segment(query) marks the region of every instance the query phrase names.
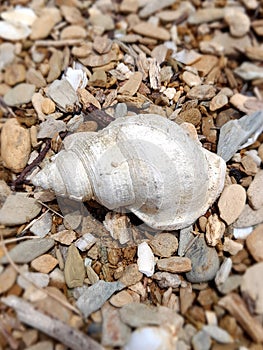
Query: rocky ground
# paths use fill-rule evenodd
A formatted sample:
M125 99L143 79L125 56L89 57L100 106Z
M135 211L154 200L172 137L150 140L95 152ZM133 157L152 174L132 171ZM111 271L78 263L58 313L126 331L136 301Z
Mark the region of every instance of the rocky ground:
M190 1L162 0L84 0L8 0L0 3L0 119L1 141L0 174L0 349L104 349L213 350L263 350L263 66L263 9L261 0L194 0ZM84 204L57 198L54 193L33 187L31 179L62 147L63 140L70 133L101 130L117 117L142 113L156 113L197 133L203 147L222 156L227 163L225 187L218 201L191 226L181 230L157 233L146 227L129 213L114 213L92 201ZM139 258L148 258L149 268L144 271Z

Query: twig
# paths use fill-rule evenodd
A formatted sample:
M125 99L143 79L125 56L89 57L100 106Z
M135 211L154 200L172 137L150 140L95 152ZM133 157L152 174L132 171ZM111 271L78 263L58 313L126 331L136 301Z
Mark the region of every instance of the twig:
M27 239L39 239L39 237L37 236L25 236L21 237L17 237L15 238L6 239L2 241L0 241L0 246L12 243L16 243L15 242Z
M55 47L72 46L79 44L81 44L83 41L83 39L70 39L72 40L66 39L68 40L38 40L34 42L35 46L39 46L48 47L52 46Z
M59 341L69 348L76 350L104 350L104 348L99 344L84 333L66 324L59 320L54 319L46 315L41 312L36 310L31 304L21 298L14 295L10 295L10 296L2 298L1 301L6 305L14 309L17 313L19 320L24 323L32 327L37 329Z
M53 209L43 202L39 200L37 200L37 202L52 212L63 219L64 219L64 216L59 213Z

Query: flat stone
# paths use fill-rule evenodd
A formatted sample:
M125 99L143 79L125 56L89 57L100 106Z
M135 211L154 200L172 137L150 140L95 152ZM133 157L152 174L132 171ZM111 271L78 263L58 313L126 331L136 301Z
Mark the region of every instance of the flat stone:
M47 85L46 81L41 72L41 71L35 69L31 67L31 69L30 67L26 73L26 78L28 83L35 85L38 89Z
M211 340L210 336L206 332L202 330L195 334L192 339L192 345L194 350L209 350L211 346Z
M246 245L250 253L257 262L263 261L263 224L257 226L247 238L246 241Z
M242 280L242 276L238 275L230 275L223 284L219 284L217 285L217 289L218 289L220 293L224 294L228 294L233 291L239 288L240 285Z
M120 282L106 282L100 279L98 282L87 288L83 288L79 297L76 303L77 306L84 316L86 318L93 312L101 308L102 305L110 298L112 294L119 290L123 289L126 286Z
M0 210L0 222L2 225L11 226L21 225L22 224L28 222L37 216L41 210L41 205L37 203L37 201L33 198L29 198L26 193L18 193L9 195L6 200L3 206Z
M35 85L31 84L24 83L20 83L8 91L4 96L4 102L9 106L17 106L21 105L25 103L29 103L30 102L35 91Z
M213 97L210 103L209 107L211 111L215 111L223 107L228 104L228 97L224 94L221 92L214 97Z
M49 70L48 75L46 79L48 83L55 81L61 74L63 67L64 60L64 56L62 51L56 50L53 49L53 51L49 61Z
M215 280L216 285L218 286L224 283L227 279L228 278L232 268L233 263L232 262L231 258L226 258L221 265L216 275Z
M188 123L190 123L197 127L198 126L200 125L202 117L200 110L197 108L189 108L179 113L178 117L178 121L182 121Z
M172 257L168 258L164 258L157 261L157 267L159 270L164 271L175 273L180 273L190 271L192 267L191 266L191 261L189 258L183 257Z
M10 258L16 263L22 263L20 264L32 262L32 260L45 253L53 247L55 243L53 239L45 238L41 239L34 239L21 242L9 251ZM8 263L8 258L4 257L0 259L1 264L2 263Z
M120 309L120 314L122 321L132 327L143 327L149 325L156 325L160 324L160 321L158 311L156 307L151 307L144 304L138 303L131 303L124 306Z
M204 77L208 75L211 71L218 63L218 57L217 57L213 55L202 55L198 61L192 64L191 63L191 67L197 69L197 70L202 77Z
M190 245L194 238L195 237L193 233L192 234L193 228L193 226L191 225L181 230L180 231L179 241L178 254L180 256L184 256L185 253L188 247L188 245Z
M244 188L240 185L236 184L234 184L227 186L223 191L218 202L218 206L220 214L220 217L229 225L236 221L239 216L244 209L245 208L246 198L246 192Z
M198 75L194 74L191 72L185 71L182 76L183 81L190 87L201 85L202 81L201 79Z
M62 30L60 34L60 38L63 40L72 39L83 39L86 37L87 33L85 29L81 26L77 25L70 25L68 26L67 26Z
M198 24L211 22L223 19L225 13L224 8L213 8L209 7L204 9L199 9L188 18L188 23L197 25Z
M138 7L138 1L136 0L123 0L121 4L120 5L120 11L124 13L137 13Z
M154 274L152 278L155 279L160 287L161 288L167 288L172 287L170 288L175 288L179 287L181 283L181 279L180 278L177 274L173 274L168 272L158 272Z
M123 274L119 280L119 282L120 282L125 285L128 286L135 284L141 280L143 276L143 275L138 269L138 265L136 264L131 264L127 266L124 271Z
M102 308L102 342L101 340L102 345L112 347L121 347L125 345L129 341L131 331L129 327L121 321L120 315L118 310L107 303Z
M210 337L220 343L224 344L233 343L234 341L230 334L229 333L223 329L217 326L213 325L204 325L202 328L202 330L206 332Z
M115 27L115 25L112 16L100 13L99 11L94 12L90 10L89 13L90 13L89 22L94 26L102 27L104 30L105 31L113 30Z
M22 171L25 167L28 161L30 154L31 150L31 146L30 131L24 127L14 118L7 120L3 126L1 132L1 156L5 167L17 173Z
M27 346L27 350L53 350L54 346L53 342L49 341L41 341L36 344L32 345L28 347Z
M13 86L24 81L26 77L26 70L24 65L19 63L17 64L12 64L8 66L5 68L4 79L5 83L11 86Z
M12 43L5 42L0 45L0 71L13 62L15 58L15 45L11 44Z
M58 260L51 255L49 254L44 254L31 261L31 267L35 270L42 273L46 274L50 272L55 268L58 263Z
M177 1L175 0L162 0L161 2L157 0L154 0L146 2L145 6L140 10L139 15L142 18L146 18L158 11L159 11L174 4Z
M69 288L73 288L82 286L84 281L85 275L85 271L84 264L83 260L74 244L71 244L69 248L68 249L67 257L65 263L65 270L64 268L65 279L66 283Z
M109 301L113 306L117 307L121 307L125 305L133 302L133 299L131 295L128 291L124 290L116 294L111 297Z
M139 88L142 81L142 78L143 76L141 72L135 72L134 74L130 76L128 81L123 85L120 87L119 92L121 94L126 94L132 96L137 92Z
M254 179L250 185L247 191L248 201L252 208L256 210L261 208L262 206L263 208L263 195L262 191L263 185L263 170L259 170L259 172L255 175Z
M34 223L30 228L30 232L31 232L35 235L41 238L45 237L50 231L51 230L52 222L52 216L50 212L46 212L46 214L35 222Z
M186 65L192 65L202 57L203 56L194 50L190 50L184 49L180 51L173 54L172 57L178 61Z
M76 239L76 233L72 230L62 230L52 235L52 238L56 241L60 242L60 243L68 246L69 245ZM75 244L77 248L79 247Z
M2 273L0 273L0 295L8 291L14 284L16 280L17 274L17 273L11 265L9 265L4 269Z
M253 210L248 204L246 204L244 209L241 213L238 219L233 223L234 227L239 228L244 228L253 226L259 224L263 222L263 207L257 210Z
M223 250L230 253L232 255L236 255L239 251L243 249L243 245L242 244L231 239L227 237L225 237L224 240Z
M259 277L263 276L263 262L260 262L248 268L243 276L243 278L241 284L241 291L243 295L246 300L248 299L249 305L254 309L253 311L257 314L263 315L263 279ZM263 339L263 334L262 337Z
M30 37L32 40L43 39L47 37L51 32L54 26L61 21L61 15L59 9L54 7L49 7L51 8L43 8L39 14L39 17L34 22L32 26L32 32Z
M206 239L207 243L211 246L216 246L220 241L225 231L225 224L218 218L217 214L212 214L214 215L209 216L206 226Z
M210 85L200 85L192 88L190 90L187 94L187 97L191 99L205 100L209 100L213 98L215 96L216 92L216 88Z
M173 234L164 232L156 235L154 237L149 243L155 255L162 257L170 257L177 251L178 245L178 241L175 235Z
M250 28L250 20L248 16L246 14L239 11L233 11L235 10L227 12L226 11L224 18L225 22L229 25L230 32L232 36L237 37L241 37L245 35L249 32Z
M219 268L219 260L218 255L215 248L208 247L205 241L203 233L193 242L193 243L186 253L185 256L191 260L192 264L192 270L186 273L186 277L189 282L195 283L206 282L214 278Z
M243 79L247 81L257 79L262 79L263 77L263 68L257 65L250 62L243 62L241 65L234 70L235 74L236 74Z
M137 24L132 28L135 33L152 38L159 40L166 41L170 39L170 33L165 29L161 27L159 27L149 22L141 22Z
M55 135L61 132L66 131L66 127L67 129L65 122L61 120L56 120L51 117L50 117L45 121L40 124L40 126L39 131L37 137L39 139L43 139L48 138L52 139Z
M47 94L57 105L62 111L68 111L74 107L78 100L78 97L75 91L71 85L67 80L55 80L48 88Z
M192 4L187 2L182 2L176 10L166 10L160 11L155 15L163 22L174 22L180 20L182 17L187 16L195 12L195 10Z
M89 233L86 233L75 242L75 245L79 250L84 251L88 250L96 243L97 239L96 237Z
M0 24L0 37L6 40L11 41L16 41L25 39L30 35L31 31L31 29L26 25L21 23L18 25L14 23L12 23L8 21L2 21L1 19Z

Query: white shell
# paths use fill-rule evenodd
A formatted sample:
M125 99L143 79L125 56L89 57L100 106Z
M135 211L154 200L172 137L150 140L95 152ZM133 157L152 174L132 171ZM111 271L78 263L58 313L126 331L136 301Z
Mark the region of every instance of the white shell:
M4 21L0 21L0 38L2 38L8 40L15 40L13 41L24 39L28 37L31 33L31 29L27 26L23 24L19 24L19 25L9 22Z
M151 249L147 243L145 242L144 242L140 244L139 243L137 252L138 258L137 262L138 266L138 270L142 273L146 275L147 277L151 277L153 275L154 271L155 264L154 255Z
M175 123L165 118L152 114L142 114L136 116L119 118L104 129L98 132L86 132L73 134L67 137L64 142L65 149L59 152L49 164L33 178L34 185L53 190L58 194L79 200L88 200L92 198L109 209L115 210L126 208L132 212L152 228L171 230L186 227L193 223L198 217L205 213L221 192L224 184L226 165L222 158L202 148L201 144L191 139L183 129Z
M23 7L19 6L16 6L15 9L14 9L7 11L1 13L1 16L5 21L10 22L17 25L25 25L30 26L34 23L37 18L37 17L34 11L30 8Z

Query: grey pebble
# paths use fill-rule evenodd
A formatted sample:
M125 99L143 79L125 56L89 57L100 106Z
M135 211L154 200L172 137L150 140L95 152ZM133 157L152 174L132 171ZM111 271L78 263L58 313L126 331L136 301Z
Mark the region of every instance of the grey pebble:
M68 111L68 107L72 107L77 103L78 99L78 97L75 91L71 85L67 80L54 80L48 88L47 94L57 105L61 110L66 112Z
M46 212L44 216L40 219L38 220L31 226L30 231L35 235L41 238L45 237L49 232L51 230L52 222L52 216L50 212Z
M219 260L218 255L216 249L208 246L207 245L203 234L196 238L186 253L186 257L190 258L192 265L192 270L186 273L186 277L189 282L195 283L206 282L214 278L219 268Z
M36 88L35 85L31 84L23 83L19 83L21 84L18 84L14 87L7 91L7 92L4 96L4 102L9 106L15 106L30 102L34 93Z
M242 279L242 276L240 275L232 275L228 277L226 281L222 284L217 285L217 288L219 292L223 294L227 294L233 291L239 287L241 283Z
M181 282L181 280L177 274L175 274L167 272L157 272L151 277L154 279L158 281L159 282L157 282L160 288L170 288L168 287L176 288L180 286Z
M211 346L211 339L209 335L204 331L200 331L194 335L192 339L192 345L194 350L209 350Z
M157 308L148 306L144 304L138 303L131 303L123 306L120 310L120 316L123 322L129 325L129 326L137 328L138 327L142 327L150 325L158 325L160 322L158 315L158 311Z
M188 246L194 237L195 237L193 233L192 234L193 228L193 226L191 225L181 230L180 231L179 242L178 255L180 256L184 256L185 253Z
M60 133L61 132L66 131L66 123L60 120L56 120L51 117L47 117L47 120L41 123L40 126L39 131L37 137L39 138L37 139L52 138L54 137L56 133Z
M233 342L233 338L230 336L228 332L221 328L217 326L211 325L204 325L202 329L203 330L213 339L220 343L224 344L231 343Z

